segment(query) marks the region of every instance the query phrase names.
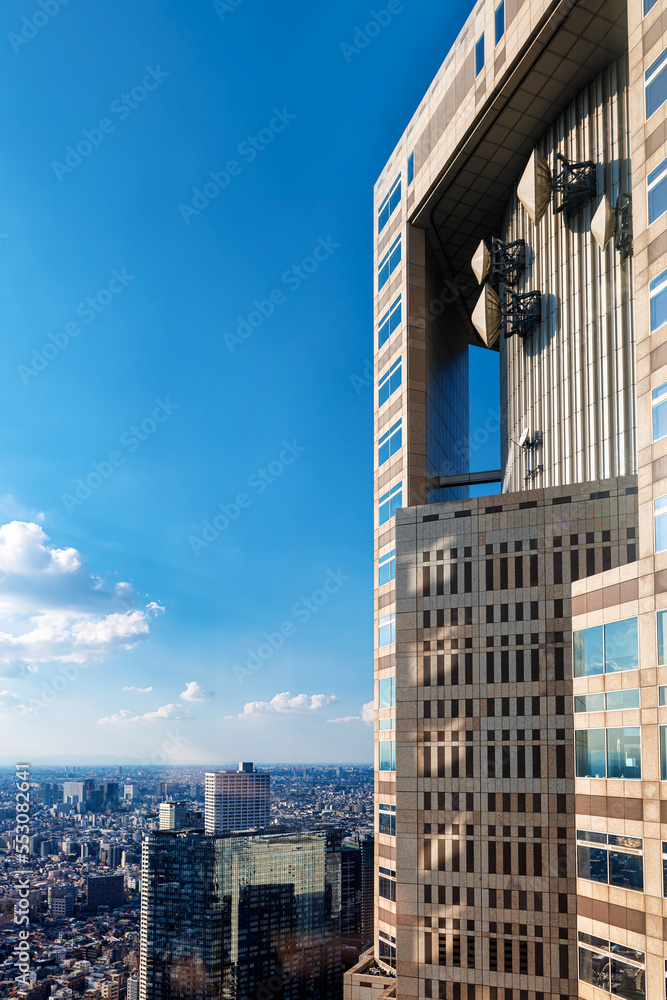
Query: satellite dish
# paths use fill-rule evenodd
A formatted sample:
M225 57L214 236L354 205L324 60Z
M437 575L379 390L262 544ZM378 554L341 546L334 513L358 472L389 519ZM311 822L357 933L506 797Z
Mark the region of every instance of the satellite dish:
M538 225L546 212L552 193L552 178L548 163L536 148L531 155L526 168L519 182L517 192L519 200L525 209L534 225Z
M591 234L600 248L604 250L614 235L616 227L616 219L617 215L616 211L609 202L606 195L603 196L591 222Z
M530 433L529 428L525 428L522 433L519 439L518 443L519 447L523 449L529 444L530 440Z
M502 309L499 294L487 283L473 311L471 318L473 324L488 348L493 348L498 340L502 324Z
M491 261L491 255L486 242L482 240L471 262L472 269L476 277L479 284L482 284L489 273Z

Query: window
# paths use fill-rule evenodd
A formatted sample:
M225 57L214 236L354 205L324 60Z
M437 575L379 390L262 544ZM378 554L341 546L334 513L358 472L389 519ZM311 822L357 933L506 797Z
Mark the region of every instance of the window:
M379 820L378 833L391 836L396 836L396 806L384 803L379 803Z
M381 586L395 579L395 550L391 550L390 552L379 558L379 580L378 585Z
M395 613L393 612L379 618L379 626L378 643L380 647L388 645L395 642Z
M379 709L387 709L394 708L396 703L395 696L395 676L384 678L379 681Z
M388 222L391 215L396 208L400 204L401 196L401 179L400 174L391 189L389 194L382 202L378 211L378 233L380 233Z
M379 321L378 332L378 351L401 324L401 295L399 295L388 311L383 316Z
M641 740L639 727L618 727L620 728L575 730L575 748L576 776L588 778L619 778L633 780L641 780Z
M475 46L475 75L478 76L484 67L485 58L484 47L484 33L482 33Z
M394 969L396 966L396 954L395 937L391 937L382 930L378 930L379 942L379 956L382 962Z
M643 5L643 10L644 16L648 14L650 10L654 7L658 0L644 0Z
M667 48L661 55L649 68L645 73L646 115L647 120L667 101Z
M409 154L407 166L407 181L409 187L414 179L414 155L415 157L414 151Z
M378 450L378 465L381 466L402 447L402 417L379 439Z
M624 689L617 691L602 692L574 697L574 713L624 710L640 708L639 689Z
M378 407L382 406L399 387L402 383L402 357L399 357L392 365L389 370L379 381L378 394Z
M399 483L381 497L379 503L379 524L381 525L387 522L390 518L394 516L396 510L402 507L402 483Z
M667 382L652 391L652 410L653 442L658 441L667 435Z
M663 665L667 664L667 610L657 611L657 627L658 659L658 665Z
M665 160L655 169L649 173L647 182L648 198L648 221L650 225L667 211L667 160Z
M663 896L667 898L667 842L662 842L662 859L663 881Z
M396 771L395 752L395 740L379 740L379 771Z
M656 552L666 551L667 547L667 496L654 500L655 530L655 548Z
M378 290L382 289L388 280L390 276L397 268L401 260L401 237L400 235L392 245L389 251L381 261L378 267Z
M638 669L638 639L637 618L632 618L573 632L574 677L581 677Z
M639 838L577 830L577 870L579 878L636 891L644 891L643 869L643 841Z
M667 780L667 726L660 726L660 780L664 781Z
M583 932L579 932L579 980L626 1000L645 1000L646 994L645 967L645 954L629 947L602 939Z
M395 730L396 727L395 718L380 719L378 727L380 731L388 731Z
M383 866L379 866L379 896L386 899L395 902L396 898L396 872Z
M667 271L664 271L651 281L649 286L650 306L650 326L651 332L654 332L660 327L667 322Z
M501 0L495 11L495 44L497 45L505 34L505 7L504 0Z

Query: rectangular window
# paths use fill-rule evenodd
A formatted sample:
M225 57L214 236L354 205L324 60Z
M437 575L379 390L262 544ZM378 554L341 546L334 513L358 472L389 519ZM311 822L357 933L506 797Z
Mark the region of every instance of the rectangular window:
M661 55L649 68L645 73L646 115L647 120L667 101L667 48Z
M379 770L384 771L396 771L395 756L395 740L379 740Z
M402 507L402 482L400 482L380 498L379 505L379 525L386 523L395 514L396 510Z
M658 665L663 665L667 664L667 610L657 611L657 642L658 648L657 652L658 658Z
M382 465L399 450L402 446L402 417L379 439L378 448L378 466Z
M379 803L379 814L378 833L389 836L396 836L396 806L384 803Z
M667 160L665 160L655 169L649 173L647 180L648 204L648 222L651 224L663 215L667 210Z
M395 642L395 613L390 613L379 618L378 645L382 647Z
M638 669L638 629L636 617L573 632L573 643L574 677L582 677Z
M395 676L384 678L379 681L379 701L378 705L379 709L389 709L394 708L396 703L395 696Z
M667 550L667 496L664 496L654 501L655 528L655 551L659 552Z
M379 877L379 897L395 902L396 898L396 881L381 875Z
M501 0L495 11L495 44L497 45L505 34L505 7L504 0Z
M667 898L667 842L662 842L662 860L663 882L663 897ZM667 969L667 962L666 967Z
M390 308L383 316L380 320L378 328L378 351L401 324L401 295L399 295Z
M484 67L485 58L484 43L484 33L482 33L475 46L475 73L476 77L480 74Z
M639 689L622 689L618 691L610 691L605 693L605 705L606 711L612 711L638 709L640 706L640 694Z
M402 357L399 357L392 365L387 373L380 379L378 387L378 406L381 407L402 384Z
M379 722L378 727L380 731L388 731L395 730L396 727L395 718L387 718L385 719L380 719Z
M407 166L407 181L409 187L414 179L414 155L415 157L414 151L409 154Z
M388 280L390 276L397 268L401 260L401 236L399 236L392 245L389 251L381 261L378 267L378 290L382 289Z
M579 878L636 891L643 891L644 886L643 871L643 843L641 838L593 833L586 831L577 831L577 870ZM591 846L589 841L595 841L597 846Z
M395 579L395 550L391 550L390 552L380 557L379 562L379 580L378 585L381 586Z
M650 326L651 332L654 332L667 322L667 271L663 271L661 274L652 279L649 286L650 308Z
M399 176L391 188L390 192L381 204L378 210L378 233L380 233L388 222L391 215L395 209L400 204L401 196L401 178L399 173Z
M641 780L641 746L640 727L618 727L620 728L577 730L575 734L576 777L599 778L619 778L629 780Z
M658 441L667 435L667 382L652 391L652 416L653 442Z
M643 5L643 11L645 17L649 12L655 5L659 0L644 0Z
M605 703L604 692L591 694L574 697L574 713L580 713L605 711Z
M579 979L609 994L629 1000L646 1000L646 989L645 953L614 942L607 941L583 932L579 932Z
M667 780L667 726L660 726L660 780L664 781Z

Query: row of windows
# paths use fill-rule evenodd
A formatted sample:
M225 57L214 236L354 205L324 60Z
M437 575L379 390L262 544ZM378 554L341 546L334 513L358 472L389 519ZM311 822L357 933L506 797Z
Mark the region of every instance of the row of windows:
M504 0L501 0L495 11L494 17L495 45L497 46L504 35L505 31L505 9ZM475 47L475 76L477 77L481 72L485 64L485 33L483 32L477 41Z
M396 270L401 261L402 251L401 235L399 235L378 265L378 292L382 289L389 279L390 275Z
M384 376L380 380L378 386L378 406L381 407L400 386L402 383L402 357L399 357L391 366Z
M619 691L601 692L574 697L574 714L585 712L597 712L638 709L640 705L640 694L639 689L624 689Z
M380 437L378 445L378 466L380 467L402 448L402 418L399 418L384 435Z
M381 204L378 210L378 234L380 234L389 221L391 215L401 202L401 176L400 174L392 186L389 193Z
M638 618L631 618L607 624L576 631L573 636L574 677L591 676L635 669L639 668Z
M400 293L385 314L380 318L378 326L378 351L385 344L390 337L400 326L402 314L402 298Z

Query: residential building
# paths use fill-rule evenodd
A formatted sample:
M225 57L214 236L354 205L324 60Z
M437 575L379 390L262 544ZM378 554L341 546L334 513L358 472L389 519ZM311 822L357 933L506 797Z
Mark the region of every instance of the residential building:
M111 910L124 904L124 875L90 875L86 877L86 901L87 909L97 913L98 907L105 907Z
M270 774L255 771L252 763L241 762L237 771L208 772L205 776L205 829L208 834L220 833L266 827L270 821Z
M347 996L504 1000L556 1000L613 996L658 998L665 995L667 892L667 456L667 25L664 3L650 0L479 0L377 181L375 192L375 661L376 845L374 952L346 976ZM498 352L500 403L468 413L468 347ZM500 468L477 474L476 450L500 427ZM467 497L493 481L501 483L501 495Z
M159 810L159 830L181 830L186 824L187 809L185 802L166 802L160 803Z
M309 832L265 832L208 836L200 832L158 832L143 842L140 965L140 1000L225 998L233 1000L260 995L257 990L266 989L291 1000L333 1000L341 995L342 981L339 932L340 906L340 834L332 830Z

